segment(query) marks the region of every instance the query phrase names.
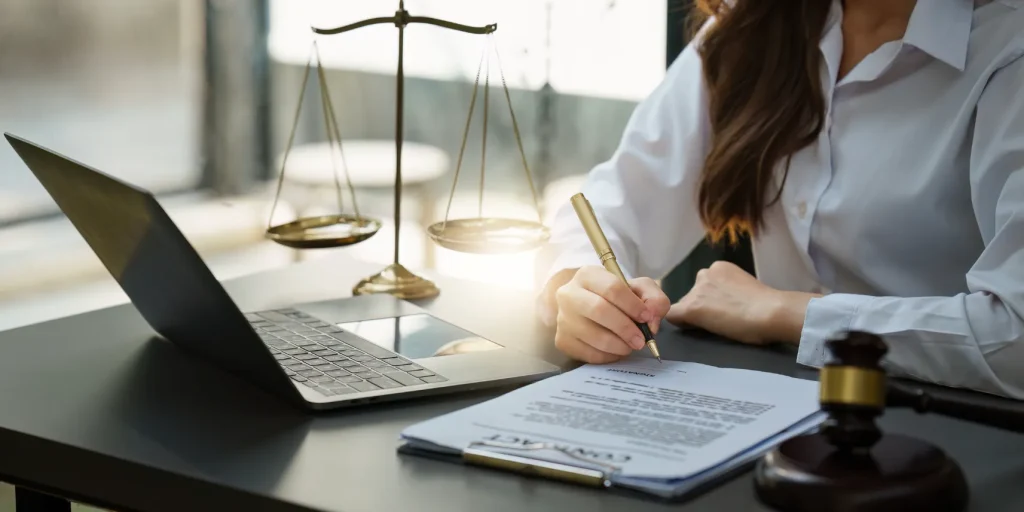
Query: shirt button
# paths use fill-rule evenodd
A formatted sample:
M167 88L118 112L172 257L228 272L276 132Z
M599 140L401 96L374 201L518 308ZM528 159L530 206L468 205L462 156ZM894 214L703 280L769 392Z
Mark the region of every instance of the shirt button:
M805 216L807 212L807 206L806 202L800 202L797 207L797 213L799 218L803 219Z

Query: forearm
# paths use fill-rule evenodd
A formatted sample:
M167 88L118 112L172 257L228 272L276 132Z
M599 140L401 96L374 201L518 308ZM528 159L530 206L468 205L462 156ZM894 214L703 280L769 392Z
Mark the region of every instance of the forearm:
M890 347L884 364L892 373L935 383L1024 399L1024 322L1008 304L993 294L980 292L949 297L900 298L836 294L809 302L801 335L798 363L819 367L828 360L823 343L845 331L858 330L880 335Z

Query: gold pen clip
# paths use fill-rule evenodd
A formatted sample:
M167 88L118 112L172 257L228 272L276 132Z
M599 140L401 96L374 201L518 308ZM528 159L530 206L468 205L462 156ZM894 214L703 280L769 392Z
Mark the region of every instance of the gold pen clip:
M596 252L601 263L607 269L621 279L626 280L618 266L614 262L615 257L612 249L598 222L597 218L589 202L582 193L576 193L570 200L583 228Z

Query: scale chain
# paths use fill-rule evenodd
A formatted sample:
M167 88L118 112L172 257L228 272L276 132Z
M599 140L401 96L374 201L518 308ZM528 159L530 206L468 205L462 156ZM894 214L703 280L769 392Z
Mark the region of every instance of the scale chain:
M537 213L539 222L543 222L543 217L536 189L528 164L523 146L519 128L512 106L509 92L505 78L497 45L498 44L494 44L494 50L503 87L504 93L506 97L515 137L531 192Z
M477 96L480 76L486 53L481 57L475 79L463 137L461 143L451 190L442 227L442 232L447 223L458 180L465 149L467 142Z
M322 64L322 60L319 53L318 45L314 41L314 46L316 50L317 56L318 67L317 67L324 106L330 120L338 146L338 150L342 163L353 206L354 213L358 222L361 224L362 220L358 207L355 193L344 152L339 129L332 100L331 99L328 86ZM341 187L333 158L333 146L331 150L332 156L332 163L339 207L339 214L343 214L343 207L341 197ZM328 137L330 143L330 134Z
M478 218L484 217L482 213L485 184L485 177L486 155L488 119L489 103L489 79L490 53L488 52L485 66L484 85L483 113L482 128L482 141L480 171ZM491 38L489 33L488 38Z
M268 230L273 226L273 216L276 210L279 200L283 184L288 157L292 148L297 128L301 113L301 109L308 81L309 73L314 55L311 50L306 66L300 90L292 127L282 160L282 167L278 177L278 181L274 200L268 221Z
M482 218L482 207L483 203L486 145L489 80L489 55L488 49L493 48L513 127L513 131L537 214L539 222L543 222L543 217L535 185L529 167L522 141L521 135L511 102L510 94L504 74L499 53L492 34L488 34L490 44L486 46L480 62L476 76L464 133L461 144L450 195L441 229L442 233L446 227L459 176L474 110L480 78L480 73L484 66L486 56L487 72L485 76L484 105L484 125L482 129L483 139L481 161L481 179L480 183L478 217Z
M331 116L326 95L326 82L323 80L322 69L318 66L319 87L320 91L321 101L323 105L323 113L325 126L325 130L327 134L329 151L333 177L336 188L335 192L339 213L343 212L343 203L340 184L337 172L337 164L335 160L334 141L334 133L330 122ZM339 138L339 146L340 144L340 136Z
M317 76L324 116L336 193L339 215L343 215L344 211L340 180L338 175L334 152L334 141L337 140L338 148L345 173L346 181L350 191L354 211L357 221L362 225L362 218L359 211L341 140L341 136L322 65L322 61L318 46L314 40L304 71L297 104L289 137L282 160L281 170L278 177L274 200L268 221L268 230L273 226L273 216L280 199L289 156L293 147L312 64L314 57L317 62Z

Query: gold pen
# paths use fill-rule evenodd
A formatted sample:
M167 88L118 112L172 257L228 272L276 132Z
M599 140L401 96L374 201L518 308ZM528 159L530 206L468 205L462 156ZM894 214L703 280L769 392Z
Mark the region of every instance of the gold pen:
M599 224L595 214L589 202L582 193L577 193L570 198L572 205L602 264L607 270L621 279L624 283L628 283L617 262L611 247L606 238ZM647 324L640 322L636 322L645 339L647 347L658 360L662 362L654 337Z

